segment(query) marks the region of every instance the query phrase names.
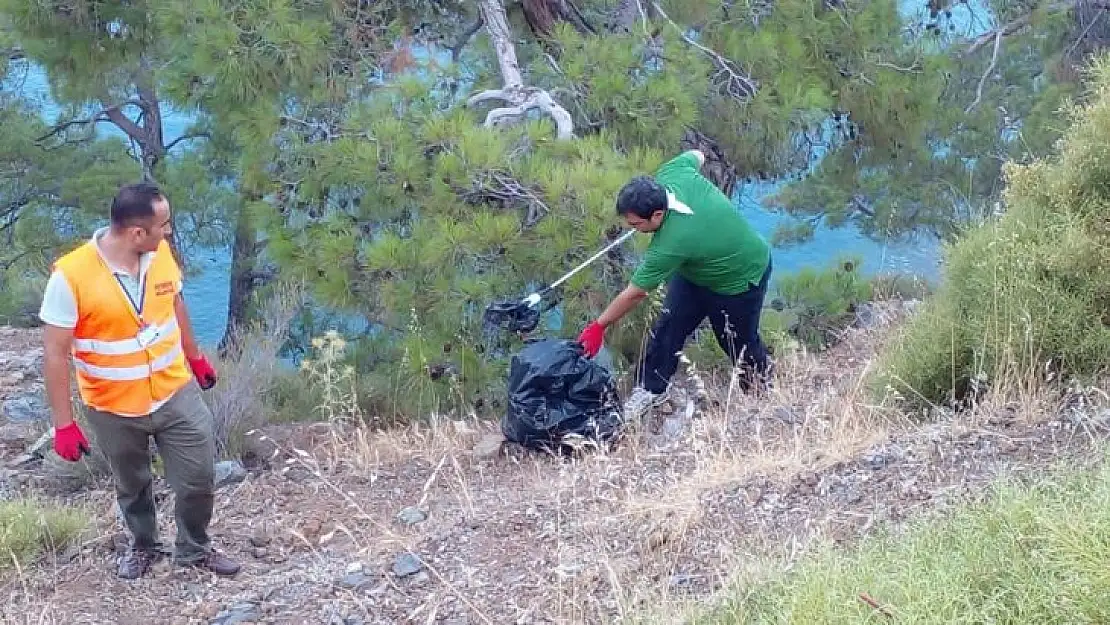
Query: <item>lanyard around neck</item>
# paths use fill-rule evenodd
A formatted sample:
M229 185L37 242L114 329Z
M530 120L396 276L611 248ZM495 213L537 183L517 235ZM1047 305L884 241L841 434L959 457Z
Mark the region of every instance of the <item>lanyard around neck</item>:
M119 274L112 272L120 286L123 293L134 310L139 319L142 320L143 309L145 302L145 290L147 275L144 273L139 285L139 298L137 303L130 292L125 286Z

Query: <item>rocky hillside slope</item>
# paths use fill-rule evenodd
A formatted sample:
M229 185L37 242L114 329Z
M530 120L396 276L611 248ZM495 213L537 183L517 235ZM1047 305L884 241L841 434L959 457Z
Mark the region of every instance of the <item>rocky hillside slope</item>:
M959 419L943 414L923 427L864 401L859 384L885 333L904 313L899 306L872 313L869 327L855 329L828 355L791 357L780 363L778 389L764 400L729 394L727 383L704 379L711 398L705 409L680 399L635 427L617 448L562 461L499 445L489 423L442 421L392 432L337 431L326 423L267 429L254 438L275 451L271 462L219 491L213 534L220 547L245 563L244 571L232 581L162 566L149 578L129 583L114 578L114 558L124 541L108 482L93 475L75 491L52 478L51 461L24 457L42 427L41 354L34 331L0 330L0 396L6 421L2 428L5 497L32 494L87 508L92 523L82 543L4 573L4 623L274 623L289 624L674 622L692 603L710 600L736 570L765 555L773 566L784 566L817 540L857 541L879 526L934 511L965 496L977 496L998 474L1032 474L1062 456L1075 463L1093 461L1110 415L1094 390L985 405ZM156 487L166 537L172 536L172 497L161 480Z

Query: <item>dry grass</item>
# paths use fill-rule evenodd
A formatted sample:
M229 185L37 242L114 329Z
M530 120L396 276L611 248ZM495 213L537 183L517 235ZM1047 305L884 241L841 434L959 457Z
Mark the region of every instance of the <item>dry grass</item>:
M669 594L672 579L687 566L717 558L722 565L741 556L741 545L750 539L737 530L729 543L718 543L719 518L708 516L705 498L762 475L783 483L803 472L820 471L863 451L906 423L880 407L867 405L863 385L869 360L882 333L856 331L837 353L819 356L800 352L786 356L777 368L777 383L766 397L749 397L737 391L735 380L704 380L687 361L687 393L677 392L674 413L662 418L631 425L622 441L612 449L599 448L567 461L515 452L496 465L474 464L467 450L493 428L476 420L431 415L424 423L380 432L359 425L357 397L339 392L349 384L330 382L318 373L328 366L324 357L313 361L311 375L333 388L323 393L338 400L322 409L335 423L329 443L311 453L292 452L290 462L309 468L316 479L342 497L349 497L335 476L346 471L374 478L417 460L427 469L418 492L405 493L406 503L424 506L433 499L465 518L479 518L485 509L534 518L553 542L543 547L549 568L539 573L551 587L530 608L534 614L557 615L557 622L598 622L605 615L630 619ZM401 548L418 553L418 540L394 529L361 501L347 501L352 513L341 529L365 554ZM464 594L466 586L426 561L429 571L453 597ZM475 606L470 613L483 622L497 619ZM491 543L489 550L515 551L504 544ZM699 389L710 389L698 406ZM496 551L479 559L497 559Z
M1110 553L1110 470L1105 465L1094 471L1061 462L1056 473L1043 476L1033 485L1001 479L994 499L960 508L942 518L920 519L904 533L882 535L851 550L838 550L822 544L788 573L748 567L737 576L722 606L710 612L695 610L692 622L727 625L742 623L855 623L871 621L881 615L895 622L920 623L987 622L1055 623L1106 622L1110 615L1106 597L1110 590L1104 564Z
M845 364L804 353L796 353L778 364L775 386L763 396L746 396L737 392L734 380L712 381L705 385L712 389L726 389L710 394L717 407L706 410L690 424L668 454L673 461L676 455L687 455L692 462L674 475L675 480L661 492L640 495L629 500L629 509L650 514L654 509L697 508L697 501L704 492L719 489L759 474L784 480L805 470L819 470L855 455L885 437L890 426L902 423L897 416L868 404L863 384L868 367L841 368ZM813 382L818 386L800 385L799 381Z
M280 351L287 338L294 316L304 302L304 291L302 287L282 284L267 302L260 315L260 320L234 332L231 342L235 352L231 358L223 359L217 364L221 379L217 385L203 395L215 419L215 431L219 454L225 456L236 455L239 450L241 436L248 430L264 424L270 411L268 402L283 374L283 364L279 358Z

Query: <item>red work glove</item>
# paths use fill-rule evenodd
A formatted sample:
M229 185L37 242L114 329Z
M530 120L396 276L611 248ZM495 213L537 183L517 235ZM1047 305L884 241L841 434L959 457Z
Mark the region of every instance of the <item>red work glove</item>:
M201 388L206 391L214 386L218 378L217 374L215 370L204 355L201 354L195 358L187 358L188 363Z
M595 321L587 325L578 338L578 342L582 344L586 355L592 358L599 352L604 342L605 327Z
M89 442L75 420L68 425L55 429L54 442L54 450L61 458L73 462L80 460L82 454L90 454Z

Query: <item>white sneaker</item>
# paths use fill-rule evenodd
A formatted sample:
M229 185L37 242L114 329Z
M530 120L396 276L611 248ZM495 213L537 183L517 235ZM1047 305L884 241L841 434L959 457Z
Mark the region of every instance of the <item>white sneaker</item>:
M637 418L641 417L652 408L662 405L668 398L668 393L665 391L659 394L653 393L641 387L636 387L630 396L626 401L623 409L625 418Z

